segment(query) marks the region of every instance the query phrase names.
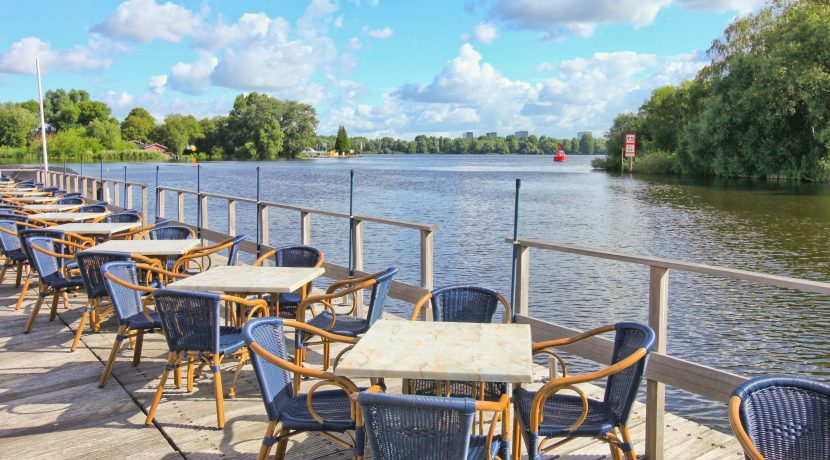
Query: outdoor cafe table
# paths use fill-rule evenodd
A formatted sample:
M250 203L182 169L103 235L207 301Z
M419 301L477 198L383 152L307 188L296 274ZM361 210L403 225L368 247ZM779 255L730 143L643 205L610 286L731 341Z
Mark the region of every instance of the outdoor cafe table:
M218 266L167 285L167 288L174 289L221 292L239 294L256 294L267 293L274 294L295 292L307 284L325 273L324 268L284 267L225 266Z
M59 230L84 235L100 237L109 237L116 233L132 229L141 226L141 222L129 222L125 223L111 222L108 223L102 222L100 223L70 223L58 225L50 228L50 230Z
M13 190L9 190L7 191L1 191L0 194L5 195L11 197L25 197L44 196L51 195L51 192L35 191Z
M48 203L60 199L59 197L45 196L30 196L12 197L10 196L5 199L17 202L26 203Z
M43 221L52 222L80 222L82 221L105 217L109 212L101 212L97 213L93 212L49 212L47 213L35 214L33 217Z
M77 209L84 205L79 204L75 205L63 204L64 205L54 204L34 204L25 206L24 207L25 210L38 212L42 213L51 212L69 212Z
M177 257L182 255L200 244L200 240L196 239L184 239L182 240L111 240L92 247L89 250L97 252L123 252L152 257Z
M378 320L349 352L345 354L333 373L337 375L353 378L391 378L489 382L529 383L533 382L531 349L532 343L530 326L525 324L472 323L391 320Z

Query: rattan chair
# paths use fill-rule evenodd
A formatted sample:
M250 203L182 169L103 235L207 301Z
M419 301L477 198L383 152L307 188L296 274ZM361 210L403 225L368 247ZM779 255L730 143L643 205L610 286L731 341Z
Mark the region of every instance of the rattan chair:
M358 394L357 398L361 409L363 426L358 430L365 432L366 442L370 447L373 458L380 460L401 460L408 459L441 460L446 459L491 460L496 458L507 459L509 454L509 397L503 394L498 402L486 402L465 398L448 398L442 397L386 394L375 391L368 391ZM472 434L473 419L476 411L490 411L495 413L488 434L476 436ZM498 421L502 422L502 435L494 434Z
M508 302L501 294L489 289L475 286L458 285L435 289L421 298L417 303L410 319L414 321L418 319L423 306L429 301L431 305L433 321L480 323L493 323L500 305L503 309L503 318L512 319L512 311ZM442 396L465 397L490 401L498 401L502 395L510 393L509 383L458 381L440 381L416 379L405 379L403 383L404 392L412 394ZM483 416L479 421L479 429L483 430Z
M2 269L0 269L0 282L1 284L9 268L16 269L16 275L15 286L20 288L24 271L28 264L28 259L21 245L17 232L18 228L17 221L9 220L0 220L0 247L5 259Z
M169 372L179 367L183 354L188 354L188 389L192 388L192 380L195 376L192 371L194 359L199 359L210 365L214 378L217 418L217 426L221 429L225 425L224 408L224 394L220 369L221 362L226 356L237 355L240 360L232 381L229 394L232 399L235 395L234 387L242 366L248 358L247 350L242 339L241 327L221 326L220 307L223 301L237 303L248 307L247 319L256 314L266 313L265 301L259 300L250 300L212 293L162 289L157 289L152 294L169 350L167 365L161 375L156 393L144 423L151 424L162 395Z
M193 248L179 258L169 263L169 269L176 273L196 274L209 269L213 264L213 256L227 250L228 253L227 264L231 265L230 260L238 260L238 247L240 243L245 237L245 235L240 235L233 238L217 243L210 245Z
M160 226L156 225L155 227L147 231L146 234L150 240L169 240L192 239L196 236L195 232L191 227L180 225L168 225Z
M57 200L56 200L54 204L61 205L84 205L84 199L79 197L63 197Z
M270 317L250 320L243 329L243 337L251 353L251 358L269 421L258 456L260 460L266 459L273 444L277 444L275 458L283 459L289 437L302 432L320 432L344 447L358 449L363 440L350 436L350 442L335 436L331 433L343 433L356 429L355 418L360 416L352 397L360 390L349 379L326 372L306 368L290 363L287 351L284 326L292 327L309 333L326 337L332 341L354 344L355 338L337 336L295 321ZM307 394L300 394L293 389L292 374L318 380ZM324 391L316 391L325 386L335 387Z
M802 378L786 376L764 376L747 381L735 390L730 401L729 419L732 429L749 460L823 460L830 459L830 386Z
M38 298L31 312L30 317L24 329L24 333L29 333L32 329L45 297L51 294L53 296L49 319L54 320L57 310L58 298L68 292L73 292L83 288L83 282L80 276L67 276L65 269L61 267L61 260L72 260L74 256L61 253L57 245L74 245L68 241L41 236L26 237L27 246L30 254L30 260L33 269L37 272L40 283L39 287Z
M397 268L391 267L383 271L355 279L338 281L332 284L327 290L326 294L308 296L303 301L298 309L298 321L340 336L357 337L367 331L381 317L391 285L392 279L397 272ZM370 289L371 293L366 317L356 316L353 303L352 311L346 314L337 314L333 307L332 300L360 296L363 289ZM297 333L295 359L297 364L301 365L307 352L306 347L311 344L309 335ZM323 345L323 370L327 369L330 363L330 344L323 336L320 341ZM324 308L321 312L314 314L313 307L317 304L321 304ZM308 318L309 312L315 316Z
M168 225L171 221L166 219L160 221L156 223L122 232L113 235L110 239L115 240L142 239L145 237L150 230Z
M108 211L107 205L97 204L92 204L88 205L82 206L77 209L77 212L86 212L101 213Z
M309 267L313 268L322 267L324 260L324 255L322 251L316 248L308 246L288 246L271 250L256 260L253 265L258 266L264 265L272 256L275 267ZM297 319L297 309L303 298L312 290L312 283L308 283L298 292L279 294L276 300L270 295L264 296L269 304L275 307L273 315L288 319Z
M138 223L142 221L142 216L135 212L127 211L115 213L104 216L103 222L114 223Z
M598 328L573 337L536 343L533 347L534 354L545 354L554 357L562 366L563 377L553 378L537 391L518 388L513 393L514 408L517 420L517 430L521 430L530 460L541 459L542 454L578 437L592 437L606 442L610 446L612 458L619 459L621 450L629 460L636 460L627 424L655 338L654 331L647 325L629 322L623 322ZM614 346L610 365L598 371L569 377L564 361L550 348L574 343L599 334L615 331ZM576 385L581 383L592 382L606 377L604 398L600 401L588 398ZM513 456L520 459L521 442L516 438ZM561 389L575 392L577 396L557 394ZM544 445L552 438L563 438L548 446Z

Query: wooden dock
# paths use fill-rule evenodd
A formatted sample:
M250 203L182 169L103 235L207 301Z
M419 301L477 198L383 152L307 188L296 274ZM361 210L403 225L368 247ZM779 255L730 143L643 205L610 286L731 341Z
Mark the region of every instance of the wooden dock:
M212 378L207 374L196 382L192 395L168 385L153 426L143 426L144 418L165 362L166 346L161 335L147 335L141 365L135 369L130 362L131 351L124 347L106 389L98 389L97 382L115 337L114 322L106 323L99 334L85 333L76 353L69 353L69 346L82 311L83 294L72 300L70 309L59 308L58 319L49 323L45 307L30 334L23 334L23 328L35 296L31 294L20 311L13 310L17 292L7 279L0 289L0 453L0 458L81 458L85 460L111 458L210 459L255 458L265 429L266 418L251 365L244 367L238 383L236 400L225 399L226 429L216 430ZM666 459L742 459L740 447L733 437L671 414L665 414L665 455ZM319 434L294 437L286 454L289 459L349 459L351 454ZM561 451L563 459L581 460L609 458L608 449L603 443L585 439L566 444ZM645 405L638 403L634 409L630 426L637 453L644 454ZM222 368L227 372L226 385L236 361L228 359ZM585 387L595 395L602 391L596 387ZM310 360L320 359L319 355L311 354ZM538 367L540 376L547 372Z

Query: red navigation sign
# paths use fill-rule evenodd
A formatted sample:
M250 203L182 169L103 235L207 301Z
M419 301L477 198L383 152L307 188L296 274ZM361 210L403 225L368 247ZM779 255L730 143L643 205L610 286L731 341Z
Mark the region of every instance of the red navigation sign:
M624 151L625 153L625 157L634 157L636 153L636 134L625 134L625 147Z

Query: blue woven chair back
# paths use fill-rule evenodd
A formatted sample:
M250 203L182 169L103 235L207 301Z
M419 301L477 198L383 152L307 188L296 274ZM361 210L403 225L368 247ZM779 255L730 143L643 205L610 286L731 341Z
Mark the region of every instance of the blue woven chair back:
M56 201L56 204L61 205L82 205L84 202L83 198L77 197L70 197L68 198L62 198Z
M61 191L60 188L56 187L46 187L42 188L42 191L47 192L59 192Z
M63 195L62 194L62 198L67 198L82 197L82 194L77 192L72 192L74 193L67 193Z
M156 240L166 240L189 239L193 237L189 227L176 225L163 225L165 226L152 228L148 233L149 239Z
M22 210L23 208L22 206L6 204L2 204L4 205L0 205L0 211L7 212L5 211L14 210Z
M107 273L116 278L134 285L139 285L138 278L135 262L129 261L104 262L100 270L103 278L103 283L114 308L118 321L123 324L126 319L142 312L142 300L140 292L121 285L109 279L103 277L103 274Z
M434 321L482 323L492 323L499 306L498 293L489 289L472 286L450 286L433 290L431 299Z
M93 205L80 206L82 207L78 208L78 212L104 212L108 211L107 207L105 205L95 204L91 204Z
M8 254L8 253L22 248L19 239L15 235L4 232L0 232L0 247L4 253ZM17 223L15 221L3 219L0 222L0 227L11 232L18 232Z
M116 252L106 252L82 251L75 255L88 298L103 297L109 295L104 284L104 279L101 268L105 263L120 261L130 261L131 257L130 253Z
M133 212L121 212L119 213L110 214L104 217L104 222L121 223L132 223L141 222L141 215Z
M215 354L219 354L220 326L220 296L214 293L164 289L158 289L152 293L170 351L207 351Z
M0 211L0 220L5 220L19 222L28 222L28 217L24 215L17 214L10 211L5 211L7 212Z
M27 259L31 262L32 255L27 241L30 237L39 236L49 237L53 239L64 239L65 235L64 231L47 228L38 229L22 228L18 230L18 232L21 248ZM53 243L57 253L66 254L66 249L63 244L55 243ZM58 259L58 266L62 267L66 264L67 260L63 259Z
M762 455L769 459L794 460L817 460L830 458L830 386L806 379L784 376L766 376L750 380L736 389L734 394L741 398L740 415L742 425L755 446Z
M373 285L367 312L367 329L376 321L381 317L388 294L391 288L391 283L394 276L398 270L394 267L390 267L375 279L378 281Z
M612 413L616 416L618 423L626 425L647 364L648 355L645 357L635 364L618 373L609 376L606 386L604 401ZM656 336L652 329L647 325L633 322L621 322L616 324L616 333L611 365L623 360L641 348L646 348L650 354Z
M383 460L421 459L423 460L466 459L469 448L469 442L475 408L475 401L467 398L450 398L361 392L357 397L363 413L366 435L373 454L373 458Z
M227 257L229 266L234 266L238 264L239 256L239 250L241 242L246 239L246 235L242 234L237 236L232 239L232 246L228 249L228 253Z
M294 396L291 373L284 369L269 362L251 350L250 357L257 379L267 414L270 420L278 420L282 408L289 399ZM266 318L255 318L247 322L243 329L243 338L247 346L254 342L276 357L284 360L288 360L283 322L281 318L270 317Z
M274 257L276 267L315 267L323 257L322 252L316 248L308 246L289 246L276 249Z
M48 286L52 286L56 283L65 279L59 270L60 264L57 257L32 249L33 245L52 252L58 252L53 240L53 238L44 236L32 236L25 239L29 248L30 262L34 267L41 282Z

